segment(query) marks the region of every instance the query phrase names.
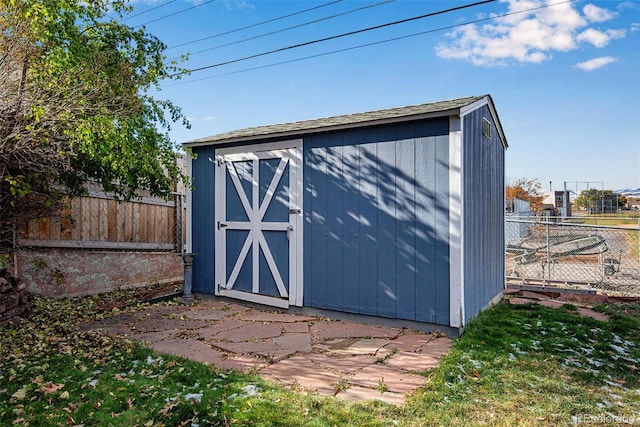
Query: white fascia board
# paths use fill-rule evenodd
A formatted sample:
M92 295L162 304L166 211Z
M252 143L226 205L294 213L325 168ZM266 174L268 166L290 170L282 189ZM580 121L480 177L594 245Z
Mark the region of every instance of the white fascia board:
M505 150L509 147L499 118L496 111L494 104L489 96L485 96L477 101L465 106L460 109L460 113L461 117L463 117L470 112L478 109L485 105L487 105L490 111L491 116L500 137L501 142Z
M464 249L463 240L464 236L463 195L464 186L463 153L463 139L462 135L463 123L463 117L450 116L449 135L449 233L450 305L449 309L450 317L450 326L456 328L464 328L465 318L464 295Z

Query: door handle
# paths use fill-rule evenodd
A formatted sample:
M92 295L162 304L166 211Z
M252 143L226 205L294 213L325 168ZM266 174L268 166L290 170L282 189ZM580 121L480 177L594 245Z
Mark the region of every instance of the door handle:
M299 208L291 208L290 210L289 208L289 213L292 214L301 214L301 209Z

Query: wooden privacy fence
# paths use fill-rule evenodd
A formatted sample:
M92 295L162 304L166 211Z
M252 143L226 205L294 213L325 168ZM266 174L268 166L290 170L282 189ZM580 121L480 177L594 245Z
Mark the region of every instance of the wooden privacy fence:
M87 197L79 197L66 204L60 215L30 220L19 228L17 245L21 247L58 248L162 251L182 251L182 243L183 203L182 194L176 193L172 201L148 196L125 202L118 202L106 193L92 189Z

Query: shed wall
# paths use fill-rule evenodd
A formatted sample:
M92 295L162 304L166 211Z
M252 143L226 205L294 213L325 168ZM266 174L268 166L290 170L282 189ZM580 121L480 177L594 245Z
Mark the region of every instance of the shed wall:
M192 173L194 188L192 195L191 217L192 237L192 250L196 255L193 262L193 291L197 292L213 294L214 290L215 228L214 213L215 203L215 167L209 159L215 159L215 146L204 146L192 149L196 156L192 161Z
M504 220L504 168L505 152L489 109L486 105L463 116L463 204L464 286L465 320L472 318L498 295L502 292L504 285L505 257ZM491 123L491 138L484 137L482 129L483 117Z
M449 259L448 242L449 176L448 117L439 119L318 134L305 137L303 150L304 164L304 262L305 266L304 289L304 305L309 307L449 325Z

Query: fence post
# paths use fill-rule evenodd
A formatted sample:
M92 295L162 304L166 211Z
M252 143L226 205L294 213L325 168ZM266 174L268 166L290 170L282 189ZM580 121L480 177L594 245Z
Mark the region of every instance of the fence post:
M176 210L175 214L176 222L176 228L175 232L176 238L176 249L178 253L182 253L184 251L183 240L183 197L182 193L175 193L175 206Z
M546 237L547 261L546 259L547 269L547 279L551 279L550 268L550 227L549 220L547 217Z

